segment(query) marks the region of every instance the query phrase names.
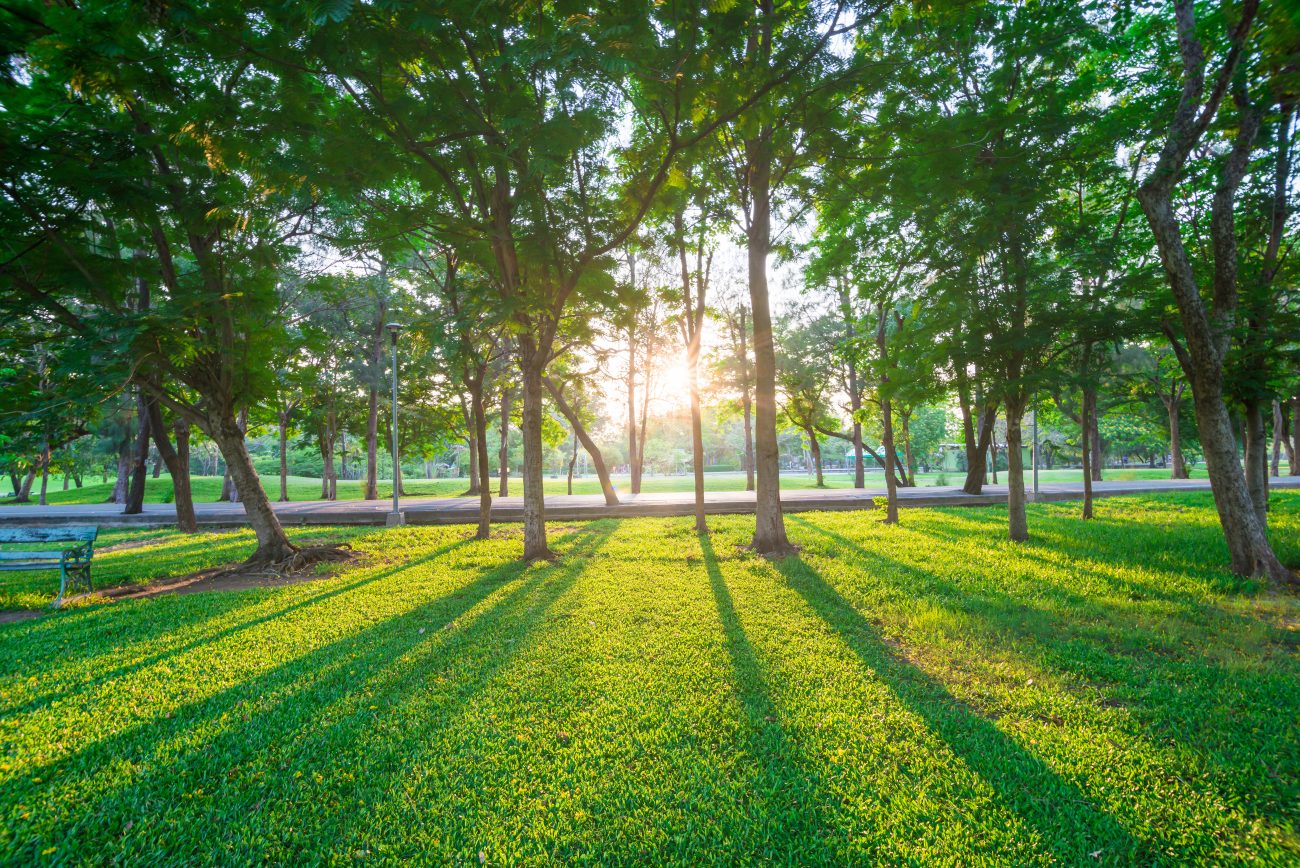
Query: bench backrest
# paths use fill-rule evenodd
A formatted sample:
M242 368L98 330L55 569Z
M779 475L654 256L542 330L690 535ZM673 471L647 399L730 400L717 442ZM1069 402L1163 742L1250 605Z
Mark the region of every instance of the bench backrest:
M98 533L98 526L62 526L60 527L0 527L0 543L27 543L77 541L94 541Z

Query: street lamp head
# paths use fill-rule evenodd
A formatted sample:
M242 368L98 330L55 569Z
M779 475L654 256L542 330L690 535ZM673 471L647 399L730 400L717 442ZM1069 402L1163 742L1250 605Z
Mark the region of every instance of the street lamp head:
M395 336L403 327L402 323L394 322L388 322L385 327L389 333Z

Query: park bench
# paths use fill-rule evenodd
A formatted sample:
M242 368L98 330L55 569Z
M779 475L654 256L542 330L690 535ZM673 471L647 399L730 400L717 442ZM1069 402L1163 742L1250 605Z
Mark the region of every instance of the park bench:
M0 571L58 569L60 573L59 593L53 605L57 609L61 605L69 578L84 582L87 591L91 591L91 563L93 556L93 547L99 528L92 526L40 527L0 528L0 544L79 543L72 547L43 550L0 550Z

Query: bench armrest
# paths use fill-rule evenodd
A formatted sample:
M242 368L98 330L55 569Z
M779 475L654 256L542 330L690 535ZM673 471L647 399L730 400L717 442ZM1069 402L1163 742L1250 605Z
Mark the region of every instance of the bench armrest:
M63 551L63 558L64 562L73 561L79 562L88 560L93 557L93 541L87 541L83 544Z

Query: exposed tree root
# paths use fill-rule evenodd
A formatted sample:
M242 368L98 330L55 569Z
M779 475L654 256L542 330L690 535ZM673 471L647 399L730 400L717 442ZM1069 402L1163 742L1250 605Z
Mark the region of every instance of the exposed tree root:
M553 562L559 559L560 555L546 548L543 552L525 556L525 561L530 564L541 562Z
M798 555L801 551L801 547L793 544L789 544L770 550L762 550L752 543L744 550L758 554L769 560L781 560Z
M334 543L296 548L285 556L277 559L260 558L256 555L238 566L217 575L223 578L233 577L271 579L287 577L301 572L319 563L331 563L349 560L356 555L349 543Z

